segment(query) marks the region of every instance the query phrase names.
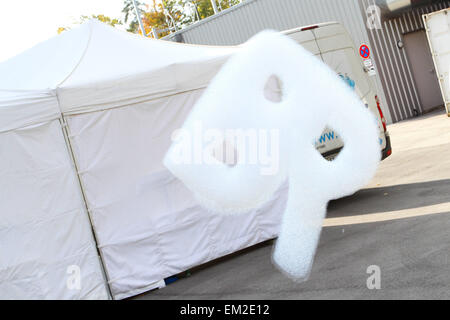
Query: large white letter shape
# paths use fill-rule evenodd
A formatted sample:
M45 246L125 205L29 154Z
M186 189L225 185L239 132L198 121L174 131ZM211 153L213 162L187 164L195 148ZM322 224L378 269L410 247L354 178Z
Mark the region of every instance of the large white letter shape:
M165 157L164 165L192 191L203 205L213 210L228 213L241 212L258 207L268 200L287 177L289 181L289 195L273 257L274 263L286 274L295 279L306 279L309 274L317 246L328 201L353 193L369 182L375 172L380 159L377 124L374 116L363 104L353 91L327 66L291 39L273 31L264 31L249 40L242 49L231 57L212 81L187 118L182 129L195 135L196 126L201 123L203 130L278 130L280 142L276 145L279 158L279 169L270 175L261 174L261 164L239 161L233 166L223 163L207 152L204 156L208 161L200 163L174 161L179 158L180 151L186 148L186 141L178 140L172 144ZM326 126L333 127L344 141L344 147L335 161L327 161L315 149L313 143ZM267 98L267 81L275 76L280 80L282 93L280 101ZM238 152L238 159L251 150L251 145L241 141L232 143ZM204 139L197 143L197 150L208 150L211 142Z

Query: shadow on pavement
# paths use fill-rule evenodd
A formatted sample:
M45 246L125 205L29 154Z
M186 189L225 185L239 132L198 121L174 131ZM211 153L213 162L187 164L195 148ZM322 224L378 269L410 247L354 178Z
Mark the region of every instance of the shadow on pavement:
M337 217L367 214L416 208L450 202L450 179L446 179L434 181L397 185L377 188L363 189L350 196L331 201L328 206L328 210L327 217Z

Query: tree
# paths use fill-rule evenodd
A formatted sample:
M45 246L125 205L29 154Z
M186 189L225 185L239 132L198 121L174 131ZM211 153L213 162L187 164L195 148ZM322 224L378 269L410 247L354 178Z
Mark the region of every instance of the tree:
M163 0L162 2L158 3L154 0L153 1L152 5L147 5L147 11L142 15L142 20L146 34L152 36L152 28L158 33L158 37L164 36L168 34L181 28L183 23L185 20L184 6L180 5L181 1L173 0Z
M190 2L193 2L197 6L200 17L200 19L203 19L210 16L214 14L214 11L211 2L211 0L194 0ZM225 0L219 1L221 0L215 0L216 4L219 9L220 10L224 10L229 8L235 5L240 3L240 1L238 0Z
M127 30L127 31L135 33L137 33L139 29L139 25L135 11L134 5L132 0L124 0L124 6L122 10L122 12L124 15L124 22L126 23L130 20L129 26ZM143 13L144 15L145 10L143 9L144 5L144 4L139 1L136 0L136 5L138 10L142 17Z
M96 19L102 22L114 27L117 25L122 25L122 23L119 19L113 18L100 14L99 15L83 16L80 17L80 23L82 23L88 20L92 19Z
M198 20L203 19L214 14L214 11L210 0L162 0L157 2L153 0L151 5L136 1L139 12L140 13L146 34L151 35L152 27L158 31L159 36L163 36L172 31L184 28ZM129 26L128 31L136 33L140 32L139 25L132 0L124 0L124 6L122 11L125 15L125 22L131 19ZM241 2L240 0L215 0L219 10L224 10Z
M181 27L182 23L185 22L184 5L185 1L179 0L168 0L158 1L152 0L152 4L143 4L142 2L136 1L137 8L140 15L147 35L152 36L152 28L159 30L160 37L166 34L170 31ZM141 33L133 2L132 0L124 0L124 6L122 10L124 14L124 21L126 22L130 21L127 31L135 33Z
M111 18L102 14L97 15L85 16L86 15L81 16L79 20L76 24L81 24L88 20L92 19L96 19L102 22L114 27L117 25L122 25L122 23L119 19L113 18ZM70 27L59 27L57 31L58 33L59 34L63 32L63 31L70 30Z
M214 14L214 10L210 0L177 0L177 4L183 8L183 14L180 21L181 28L186 26L194 22L208 17ZM216 4L220 11L227 9L241 2L240 0L215 0Z

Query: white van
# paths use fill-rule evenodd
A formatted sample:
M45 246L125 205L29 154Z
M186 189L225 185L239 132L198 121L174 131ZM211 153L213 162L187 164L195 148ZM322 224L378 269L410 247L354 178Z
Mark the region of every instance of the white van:
M386 126L386 121L381 110L379 100L372 87L372 83L362 62L362 58L358 55L350 36L343 26L337 22L329 22L283 31L282 33L289 36L319 58L336 72L351 87L364 103L366 107L370 109L378 120L380 149L382 153L382 159L388 157L392 152L389 135ZM337 155L344 145L337 132L330 128L326 128L315 143L317 149L326 159L331 160Z

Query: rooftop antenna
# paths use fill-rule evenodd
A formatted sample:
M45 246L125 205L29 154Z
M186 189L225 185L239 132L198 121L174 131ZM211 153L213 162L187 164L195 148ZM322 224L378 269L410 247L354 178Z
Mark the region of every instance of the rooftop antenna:
M135 0L132 0L136 13L137 18L139 23L140 28L144 37L147 37L147 35L143 26L143 24L141 18L140 13Z

